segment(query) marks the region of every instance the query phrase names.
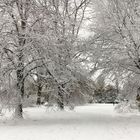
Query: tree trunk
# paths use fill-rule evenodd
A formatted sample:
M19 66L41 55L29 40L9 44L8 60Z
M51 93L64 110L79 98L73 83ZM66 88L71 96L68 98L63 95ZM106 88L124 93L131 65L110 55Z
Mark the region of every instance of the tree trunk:
M23 108L22 102L24 95L24 63L23 54L22 50L19 50L18 59L18 63L17 67L18 65L17 70L17 93L18 91L17 96L17 103L15 111L15 117L18 118L23 118L23 111L22 106Z
M15 111L15 118L20 119L24 118L23 117L23 111L22 106L23 108L22 102L22 98L20 94L19 95L20 91L19 91L16 104Z
M139 112L140 112L140 86L137 90L137 92L136 101Z
M30 2L29 0L26 0L26 2L20 1L18 0L14 2L17 7L17 13L10 13L11 16L13 20L13 22L15 26L18 42L17 53L17 68L16 72L17 80L17 104L15 110L15 115L17 118L21 118L23 117L22 112L23 114L22 105L23 107L22 102L24 95L24 64L24 59L25 55L23 51L24 51L24 47L26 43L26 27L27 23L28 15L29 10ZM16 19L18 18L19 20Z
M138 105L138 110L140 113L140 102Z
M64 110L64 100L63 95L59 87L58 96L57 103L60 110Z
M22 104L18 104L16 107L15 112L15 118L21 119L22 117L23 119L23 113Z
M15 110L15 114L17 118L23 118L23 111L22 106L23 108L22 102L24 95L24 54L23 50L24 46L26 43L25 35L24 31L25 33L26 23L27 21L22 19L21 22L21 26L22 32L20 33L17 29L17 31L19 34L18 39L19 37L19 47L17 51L18 51L18 56L17 54L18 58L17 73L17 83L18 93L19 91L18 96L18 101L17 106Z
M41 104L41 93L42 87L40 83L39 83L38 87L37 98L36 104L39 105Z

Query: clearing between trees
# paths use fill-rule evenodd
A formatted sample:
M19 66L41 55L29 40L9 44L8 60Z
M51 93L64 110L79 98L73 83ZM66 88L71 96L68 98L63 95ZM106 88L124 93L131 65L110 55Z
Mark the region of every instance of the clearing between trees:
M140 115L138 112L132 113L119 114L114 111L114 106L111 104L92 104L88 105L76 107L74 111L54 111L50 110L45 107L33 107L24 109L24 120L18 121L20 120L11 120L6 121L4 117L1 115L0 132L0 139L3 140L129 140L133 138L133 140L139 140L140 125L140 118L139 120Z

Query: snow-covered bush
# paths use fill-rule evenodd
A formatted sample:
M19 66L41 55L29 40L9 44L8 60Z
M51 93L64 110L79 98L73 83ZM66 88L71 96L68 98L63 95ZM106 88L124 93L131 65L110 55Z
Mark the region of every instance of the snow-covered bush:
M138 109L135 101L126 101L128 100L124 101L120 103L115 106L115 111L118 113L132 113L137 111L137 109Z
M116 102L117 94L117 89L113 86L108 84L108 86L105 82L105 79L103 78L98 77L97 82L96 81L95 86L93 98L93 102L98 103L114 103Z

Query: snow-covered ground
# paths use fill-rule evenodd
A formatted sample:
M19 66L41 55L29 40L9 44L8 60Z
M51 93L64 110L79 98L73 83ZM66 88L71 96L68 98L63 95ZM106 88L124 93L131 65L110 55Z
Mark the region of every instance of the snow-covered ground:
M130 139L136 140L140 140L140 114L119 114L115 113L113 109L115 107L112 105L100 105L97 104L93 105L89 105L81 107L76 107L75 111L55 112L48 111L43 107L28 108L24 109L24 115L25 119L21 121L2 121L1 119L0 128L0 140L132 140Z

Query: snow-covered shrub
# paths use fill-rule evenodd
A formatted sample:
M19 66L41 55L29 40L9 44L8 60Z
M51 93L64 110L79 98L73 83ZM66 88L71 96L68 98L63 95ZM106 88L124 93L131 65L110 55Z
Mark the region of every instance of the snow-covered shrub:
M59 107L56 103L51 103L45 102L44 105L46 108L46 112L52 112L61 111L61 109Z
M139 80L139 76L133 75L130 77L129 77L123 87L118 96L118 100L120 103L116 106L115 110L118 112L132 112L138 110L138 105L136 99L137 94L139 85L140 85Z
M116 102L117 94L117 89L113 86L108 84L108 86L105 82L105 79L97 79L97 83L96 81L95 86L93 98L93 102L98 103L114 103Z
M132 113L137 111L137 109L138 109L135 101L126 101L128 100L121 102L115 106L115 111L118 113Z

